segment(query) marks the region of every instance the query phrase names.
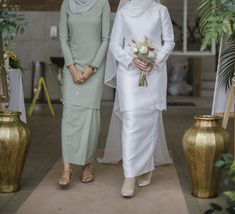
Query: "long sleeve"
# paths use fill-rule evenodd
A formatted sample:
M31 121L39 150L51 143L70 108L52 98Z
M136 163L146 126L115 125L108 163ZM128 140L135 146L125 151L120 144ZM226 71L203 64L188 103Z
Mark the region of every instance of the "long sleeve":
M59 35L60 43L62 51L65 61L65 65L68 66L72 64L74 64L74 62L70 48L69 43L69 33L68 24L67 19L68 21L67 4L67 0L64 0L62 5L61 8L60 14L59 27Z
M173 50L175 45L174 41L174 37L173 28L170 16L167 8L165 7L164 6L164 11L165 12L161 13L161 27L163 44L162 48L159 50L157 62L155 63L163 62L161 61L166 61L170 54Z
M124 31L123 21L121 16L118 11L115 18L115 21L113 26L110 44L110 49L112 53L115 58L119 63L124 65L127 69L130 64L131 64L133 57L129 54L123 49Z
M109 4L108 0L106 0L105 7L104 5L102 16L102 42L100 47L97 52L96 56L94 60L91 64L97 67L98 68L101 66L105 58L108 46L110 35L110 20L111 13Z

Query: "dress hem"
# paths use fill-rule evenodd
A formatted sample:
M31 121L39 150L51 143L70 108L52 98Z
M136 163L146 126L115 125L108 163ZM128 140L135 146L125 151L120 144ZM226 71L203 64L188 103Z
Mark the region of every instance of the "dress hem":
M153 172L155 169L155 167L152 168L147 170L144 170L144 171L140 173L132 174L131 173L127 175L125 175L125 178L134 178L140 176L149 172Z
M166 105L159 105L151 107L149 108L150 107L145 108L147 107L143 108L144 107L136 108L132 107L134 108L122 108L118 107L114 109L115 111L119 110L120 112L129 111L137 110L148 111L153 111L157 110L161 111L166 110Z
M93 162L94 161L81 162L83 163L74 161L69 161L63 160L64 163L73 164L74 165L85 166L85 165Z
M101 110L101 109L100 105L99 107L93 106L85 106L77 104L71 103L67 103L63 102L63 106L66 106L67 105L79 107L87 109L100 110Z

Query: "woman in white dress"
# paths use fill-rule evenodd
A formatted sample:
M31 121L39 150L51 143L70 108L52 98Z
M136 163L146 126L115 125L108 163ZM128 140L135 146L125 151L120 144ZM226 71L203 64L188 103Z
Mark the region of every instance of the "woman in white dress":
M105 80L107 85L117 88L114 108L105 151L104 157L101 162L115 162L120 160L120 152L122 152L123 166L125 179L121 191L123 197L133 197L136 177L138 177L138 186L144 186L149 185L151 181L151 174L156 164L160 165L171 162L167 149L162 119L162 110L166 110L166 100L167 80L166 61L174 47L174 38L172 24L167 8L160 4L158 0L121 0L115 19L110 42L106 68L106 76ZM134 39L137 42L143 40L146 35L157 49L157 58L153 66L149 66L135 57L131 50L130 45ZM138 86L139 75L140 70L148 72L147 78L148 84L147 88ZM118 146L120 141L122 146Z

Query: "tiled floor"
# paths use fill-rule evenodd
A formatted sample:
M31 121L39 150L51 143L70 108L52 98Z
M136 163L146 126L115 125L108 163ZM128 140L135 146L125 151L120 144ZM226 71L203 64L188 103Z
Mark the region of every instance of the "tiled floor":
M56 116L54 119L50 114L47 105L38 105L32 117L27 121L32 132L32 142L22 177L21 189L18 193L0 194L0 214L13 214L29 196L42 179L52 167L61 157L60 146L60 122L62 106L58 104L54 105L56 112ZM203 213L208 208L211 201L219 203L223 205L225 203L222 195L219 197L211 200L209 199L198 199L191 196L190 191L190 184L189 177L187 173L186 164L183 153L181 143L182 137L185 130L191 126L193 115L198 114L209 114L210 112L211 100L198 98L180 98L174 97L169 100L173 102L179 101L184 102L192 102L197 105L193 107L175 106L169 106L167 112L164 112L164 118L167 140L173 157L189 211L190 214L196 214ZM108 102L104 102L102 105L102 113L101 111L102 125L99 147L99 152L104 146L106 137L112 108L112 104ZM232 124L229 124L229 130L232 134Z

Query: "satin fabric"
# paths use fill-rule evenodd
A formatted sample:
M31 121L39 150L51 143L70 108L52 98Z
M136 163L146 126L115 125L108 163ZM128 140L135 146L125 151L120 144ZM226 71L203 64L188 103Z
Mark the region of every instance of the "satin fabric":
M122 158L122 150L123 150L122 146L122 142L123 118L123 114L121 111L117 110L114 109L111 119L107 138L106 143L105 150L103 158L99 158L98 160L100 163L104 163L117 164ZM154 165L157 166L168 164L172 164L172 160L170 157L167 146L165 137L165 133L161 111L160 111L157 118L155 118L157 122L158 119L158 125L155 133L157 136L157 138L155 142L155 149L151 150L153 155L154 161ZM118 106L118 101L116 98L114 106ZM138 120L137 124L141 124L143 122ZM148 134L148 130L144 128L143 131L147 132ZM151 122L152 121L151 117L149 122ZM152 111L152 114L154 114L154 111ZM138 162L138 157L136 161ZM143 119L145 119L144 116Z
M174 47L174 40L173 29L170 17L166 7L152 0L150 5L145 12L133 17L129 2L117 12L110 41L109 50L116 61L110 61L111 57L107 58L105 83L117 88L113 113L105 150L104 157L100 162L111 163L120 160L120 153L122 153L124 171L125 177L134 177L154 169L155 164L161 165L171 163L165 139L164 129L160 111L166 109L166 96L167 80L166 61ZM158 50L156 65L148 76L148 87L138 87L139 72L132 64L133 55L129 47L133 39L137 42L144 39L145 35L151 39ZM116 65L117 69L113 69Z
M111 87L116 88L116 74L118 66L118 62L115 58L111 51L110 46L109 46L107 54L106 66L105 79L105 84ZM126 4L130 3L130 0L121 0L118 6L118 10L116 11L120 11ZM155 0L155 2L160 4L160 2L159 0ZM130 10L129 13L131 12Z
M71 13L75 14L82 13L86 12L94 6L96 2L96 0L69 0L68 8L68 12Z
M123 114L122 144L123 151L122 152L124 175L127 179L128 178L136 177L150 171L154 170L154 160L153 153L155 149L156 144L158 135L160 111L151 112L153 111L133 110L135 111L124 111Z
M166 71L166 61L174 46L174 42L173 29L170 17L167 8L162 5L152 1L151 7L143 14L136 17L128 16L129 13L128 4L119 11L117 12L111 36L110 45L110 50L118 62L118 67L116 75L115 75L117 83L119 106L121 111L127 111L133 109L156 109L161 110L166 109L167 72ZM150 38L157 49L157 55L156 65L147 77L148 83L148 87L138 87L139 72L132 64L132 60L134 56L129 46L132 42L133 38L136 42L143 40L145 36ZM162 38L163 40L163 46L162 43Z

